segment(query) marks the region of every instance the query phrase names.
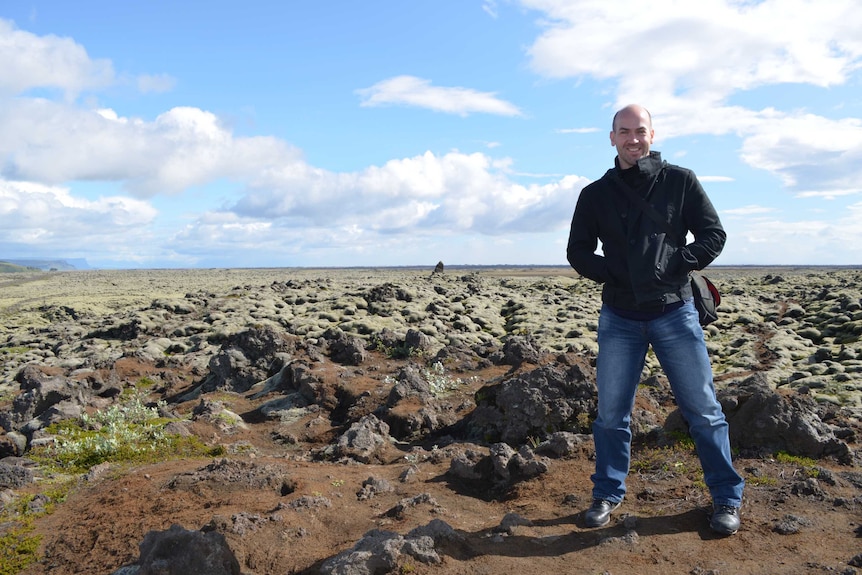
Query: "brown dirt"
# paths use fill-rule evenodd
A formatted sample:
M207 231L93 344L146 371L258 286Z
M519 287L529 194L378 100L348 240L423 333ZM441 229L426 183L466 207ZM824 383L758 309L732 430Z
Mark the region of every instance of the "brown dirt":
M393 445L380 464L349 464L310 461L309 451L328 445L341 431L322 411L291 423L263 421L228 430L197 421L193 431L209 443L227 447L226 461L200 460L170 461L128 469L111 467L82 482L54 512L37 520L44 558L24 572L28 575L107 574L138 559L138 546L147 532L165 530L175 524L194 531L210 524L224 534L246 575L317 573L323 560L352 547L369 530L379 528L403 534L438 517L454 528L463 538L440 548L442 563L428 566L406 557L395 572L438 575L516 573L524 575L555 573L668 575L673 574L775 574L856 573L848 564L862 551L860 506L862 487L850 481L858 471L829 461L816 462L825 471L812 491L805 488L808 471L800 465L765 459L739 459L736 463L749 482L742 514L743 528L733 537L717 537L707 527L708 495L701 484L698 461L691 450L641 447L634 452L628 497L607 528L586 529L581 514L589 503L592 466L589 451L575 457L552 460L550 472L497 493L451 481L447 476L451 454L464 446ZM343 392L377 395L385 374L394 373L403 362L374 354L348 379L344 368L326 362L316 365L315 374ZM254 402L241 395L221 392L216 397L235 413L247 414L269 395ZM387 480L395 489L361 501L356 495L369 477ZM503 534L494 530L509 511L532 522ZM480 379L459 391L467 396L502 373L500 367L475 373ZM804 520L797 534L780 534L774 527L790 514ZM393 512L402 499L422 494L431 496L426 502ZM291 506L302 497L327 499L331 505ZM126 360L121 367L137 376L151 368ZM179 412L189 413L197 402L180 405ZM417 472L404 481L399 478L413 465ZM185 374L177 374L173 381L189 381Z

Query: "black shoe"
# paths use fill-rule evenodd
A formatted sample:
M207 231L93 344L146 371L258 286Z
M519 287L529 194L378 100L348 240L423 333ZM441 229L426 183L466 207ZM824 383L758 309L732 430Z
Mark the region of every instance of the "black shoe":
M595 499L590 507L585 513L585 525L592 528L604 526L609 522L611 512L617 509L621 504L621 502L612 502L607 500Z
M714 505L713 512L710 522L710 526L713 531L725 535L731 535L737 532L740 526L739 509L740 508L728 505Z

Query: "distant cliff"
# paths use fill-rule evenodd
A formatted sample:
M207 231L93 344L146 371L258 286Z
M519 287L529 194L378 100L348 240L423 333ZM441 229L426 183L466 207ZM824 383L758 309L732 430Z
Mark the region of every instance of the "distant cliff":
M69 259L56 259L24 258L4 259L0 258L0 272L10 272L34 270L49 271L65 271L85 269L91 269L86 260L81 258Z

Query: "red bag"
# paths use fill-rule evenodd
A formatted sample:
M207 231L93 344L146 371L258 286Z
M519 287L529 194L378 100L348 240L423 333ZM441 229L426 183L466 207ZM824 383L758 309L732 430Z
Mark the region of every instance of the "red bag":
M704 326L708 325L718 319L717 312L717 308L721 302L721 297L719 292L715 285L705 276L696 272L691 272L690 277L695 306L698 311L700 324Z

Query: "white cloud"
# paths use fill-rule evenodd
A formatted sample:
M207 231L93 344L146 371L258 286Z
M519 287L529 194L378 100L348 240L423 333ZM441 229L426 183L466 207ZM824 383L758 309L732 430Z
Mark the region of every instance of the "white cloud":
M548 17L544 31L529 50L533 68L543 75L562 78L588 75L599 78L613 78L619 81L618 103L656 92L658 100L685 96L703 103L722 101L731 93L764 85L783 83L804 83L826 86L842 83L862 55L862 42L858 33L862 16L853 0L835 0L826 5L817 0L766 0L755 4L710 0L695 3L682 0L654 0L647 11L635 0L623 0L612 3L599 0L521 0L523 5L544 12Z
M524 186L509 180L506 173L509 163L495 160L481 153L465 154L454 151L441 156L427 152L420 156L395 160L354 173L334 173L298 164L268 170L255 180L246 195L230 209L242 217L278 219L286 225L320 227L328 225L389 233L410 230L416 233L444 233L475 232L493 235L505 232L545 231L561 228L569 219L559 214L572 212L578 191L589 182L584 178L569 176L549 184Z
M599 131L599 129L594 127L587 127L583 128L565 128L556 130L557 133L566 134L584 134L595 133Z
M271 137L236 137L211 113L195 108L173 108L150 122L134 118L120 118L112 109L85 110L44 100L7 100L0 110L0 157L7 177L53 184L76 180L121 181L132 193L145 197L161 194L176 194L192 186L203 185L223 178L241 180L272 165L283 165L300 161L300 153L282 141Z
M498 9L496 0L484 0L482 4L482 9L490 16L495 19L499 18L498 17Z
M331 265L359 265L379 262L381 251L391 254L393 258L406 257L405 250L415 250L428 239L417 236L388 235L354 225L328 224L324 226L307 225L295 227L285 218L250 217L230 212L211 212L202 214L193 222L172 237L168 243L181 253L192 255L195 265L226 265L239 267L280 266L319 266L323 261ZM409 258L402 261L392 261L394 265L410 263Z
M498 98L492 92L479 92L472 89L460 87L440 87L432 86L430 81L412 76L403 75L381 81L368 88L355 91L363 98L361 105L367 107L390 105L404 105L430 109L435 111L465 116L474 113L483 113L507 116L522 116L521 111L514 105Z
M151 119L124 116L94 99L90 110L76 104L77 95L117 83L110 61L93 59L72 39L29 34L0 19L0 170L0 253L24 249L54 255L72 244L81 252L104 250L127 262L172 261L187 265L288 265L291 256L310 266L322 260L343 265L381 261L405 264L442 259L460 263L500 262L556 261L565 251L552 245L553 257L544 257L540 241L563 238L584 177L516 172L514 160L477 153L419 154L351 172L333 172L307 164L298 150L276 137L237 137L214 113L195 107L175 107ZM653 110L660 139L700 134L733 135L741 138L740 157L750 165L777 174L796 197L832 199L860 192L862 173L862 122L856 118L826 118L827 111L797 108L746 108L740 95L757 88L794 83L826 88L846 84L862 63L862 16L851 1L769 0L759 2L656 0L647 11L632 1L521 0L523 5L544 12L543 31L528 52L534 70L551 78L595 78L612 84L609 107L640 100ZM727 210L730 241L723 257L741 263L838 263L862 260L861 204L855 204L838 220L783 221L772 208L755 204ZM404 105L464 116L479 113L510 117L524 116L518 107L495 94L464 87L440 87L416 76L397 76L358 91L362 106ZM174 201L188 190L227 180L242 197L225 197L183 210L189 223L179 231L157 229L156 210L150 203L117 195L88 200L74 193L76 181L118 182L138 197L169 195ZM176 82L170 75L140 75L134 80L142 93L171 90ZM554 181L526 186L514 180L530 175ZM557 133L594 133L603 128L560 128ZM492 18L497 16L497 2L488 0L481 6ZM60 102L30 96L54 91L63 95ZM705 176L702 181L733 181L725 176Z
M748 205L737 208L722 210L721 214L727 214L733 216L746 216L764 214L776 211L775 209L770 207L757 205Z
M810 265L814 263L822 265L845 265L849 262L862 261L862 228L857 224L862 216L862 202L848 206L846 214L837 220L784 220L763 218L759 213L753 211L751 219L729 220L725 225L728 235L728 242L718 264L727 261L740 264L761 264L765 262L787 265Z
M111 245L142 246L142 231L153 222L158 212L148 203L125 197L113 196L90 200L74 196L67 188L41 185L32 183L0 180L0 253L43 253L47 255L66 254L72 245L79 252L104 250L106 241Z
M823 89L846 84L862 67L862 13L854 0L837 0L827 3L816 0L765 0L761 2L657 0L646 10L633 0L521 0L522 5L544 13L543 31L527 51L534 71L552 78L593 78L614 83L614 107L638 101L652 110L658 139L698 134L734 134L742 138L741 158L753 167L775 173L791 191L829 198L857 188L862 176L862 127L858 118L833 119L805 110L806 100L789 109L751 109L737 103L745 93L761 87L801 83Z
M806 198L817 197L828 200L832 200L842 196L862 194L862 187L856 187L858 188L845 189L843 190L837 189L826 191L802 191L796 194L795 197L800 198Z
M799 194L833 196L846 194L848 190L862 191L859 181L862 175L862 122L857 117L834 120L811 114L785 115L771 114L762 120L757 129L745 137L741 151L742 158L750 165L767 169L780 176L786 186Z
M19 94L34 88L55 88L66 94L67 99L73 99L84 90L108 86L115 81L112 65L108 60L90 58L84 48L69 38L62 38L54 35L38 36L15 28L11 22L0 18L0 94Z

